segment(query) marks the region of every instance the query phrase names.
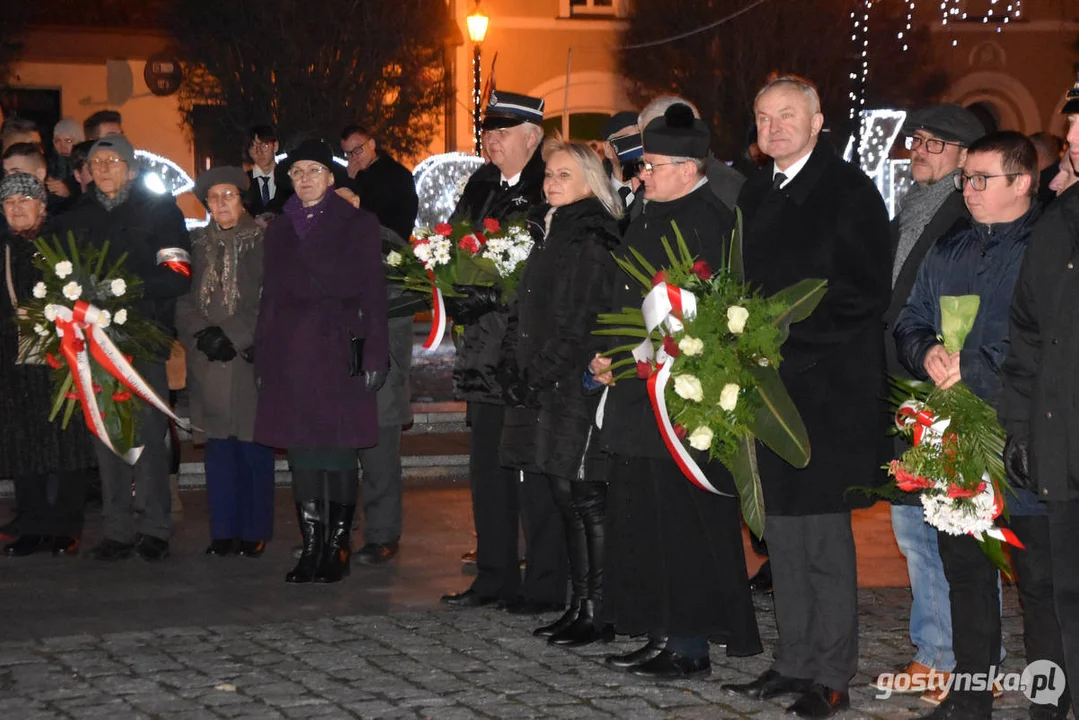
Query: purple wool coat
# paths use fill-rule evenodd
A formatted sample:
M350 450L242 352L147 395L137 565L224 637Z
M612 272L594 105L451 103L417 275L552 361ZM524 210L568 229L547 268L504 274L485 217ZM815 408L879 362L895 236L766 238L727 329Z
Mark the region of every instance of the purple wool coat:
M388 329L386 295L378 219L371 213L357 209L331 192L331 196L305 238L299 238L289 217L283 214L271 221L265 233L263 287L255 339L255 368L260 387L254 440L269 446L292 449L372 447L378 442L377 395L364 390L364 376L349 376L350 332L363 339L363 370L388 370Z

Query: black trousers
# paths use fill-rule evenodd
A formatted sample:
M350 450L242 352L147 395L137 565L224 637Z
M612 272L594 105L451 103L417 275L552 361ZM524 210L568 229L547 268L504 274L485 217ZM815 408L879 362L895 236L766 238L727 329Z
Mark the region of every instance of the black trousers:
M504 406L470 401L468 411L471 424L470 445L470 477L474 522L477 539L477 575L471 589L481 596L509 600L521 597L527 600L551 603L565 603L568 580L568 561L561 519L546 477L505 468L500 465L499 452L503 426ZM526 546L526 571L523 583L519 566L518 533L519 522L523 524Z
M1025 546L1025 550L1013 550L1011 555L1023 612L1023 629L1026 663L1043 659L1052 661L1062 668L1066 667L1064 647L1060 626L1057 619L1054 597L1054 584L1049 521L1046 516L1022 516L1012 515L1008 524ZM1070 704L1070 694L1066 683L1057 705L1063 717Z
M1053 587L1056 615L1061 631L1068 687L1079 687L1079 641L1079 543L1075 542L1079 534L1079 500L1047 503L1050 551L1052 567ZM1073 693L1072 698L1072 709L1079 718L1079 693Z
M20 535L80 537L83 529L84 509L88 484L95 471L87 470L47 474L16 478L15 482L20 514Z
M850 516L848 512L801 516L766 516L766 529L772 573L778 640L772 669L787 676L812 680L835 690L846 691L857 670L858 658L857 567Z
M950 589L950 603L952 618L952 643L956 662L954 673L987 675L991 668L999 665L1001 647L1001 620L998 587L998 570L987 558L974 538L968 535L956 536L938 531L938 546L944 570ZM952 693L957 701L962 700L983 709L992 709L992 689L975 691L953 685Z

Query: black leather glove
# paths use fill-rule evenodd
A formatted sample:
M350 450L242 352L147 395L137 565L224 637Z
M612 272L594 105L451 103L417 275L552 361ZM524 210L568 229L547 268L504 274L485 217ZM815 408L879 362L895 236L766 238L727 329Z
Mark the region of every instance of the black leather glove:
M366 391L374 393L381 389L387 380L388 371L382 370L376 371L364 371L364 386Z
M466 325L473 324L482 316L501 307L501 292L497 287L489 286L455 285L453 289L462 296L458 297L444 296L444 301L447 314L458 324Z
M1022 435L1008 435L1003 452L1003 459L1007 477L1012 486L1016 488L1036 491L1037 489L1032 481L1029 471L1029 437Z
M205 354L210 361L230 362L237 356L237 352L231 341L218 326L210 326L195 333L197 349Z

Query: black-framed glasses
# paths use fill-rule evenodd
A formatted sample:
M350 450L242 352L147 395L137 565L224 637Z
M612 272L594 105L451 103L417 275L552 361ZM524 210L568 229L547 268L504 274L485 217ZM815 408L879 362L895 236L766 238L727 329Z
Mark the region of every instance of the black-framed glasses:
M344 150L343 152L346 158L350 158L358 156L363 153L368 143L371 142L370 139L358 145L350 150Z
M958 147L962 147L962 143L941 140L936 138L925 138L915 135L906 136L904 143L907 150L912 151L916 150L924 145L926 151L931 154L941 154L947 145L953 145Z
M988 179L998 177L1006 177L1010 178L1023 174L1021 173L1013 173L991 174L988 175L980 174L969 175L962 173L953 176L953 182L956 189L962 191L965 184L969 183L972 189L979 192L986 189Z
M660 163L651 163L646 161L642 161L639 172L653 174L655 168L664 166L684 164L689 161L675 161Z

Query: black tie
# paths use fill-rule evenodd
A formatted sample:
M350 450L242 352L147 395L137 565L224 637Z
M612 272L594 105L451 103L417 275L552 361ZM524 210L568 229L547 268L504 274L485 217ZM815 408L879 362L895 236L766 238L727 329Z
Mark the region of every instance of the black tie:
M507 182L509 181L502 180L500 184L500 188L504 191L507 191L511 189L511 185Z
M268 204L270 201L270 196L268 183L270 178L266 176L263 176L259 178L262 182L261 193L262 201L264 205Z
M778 190L787 179L787 177L784 173L780 172L774 175L773 181L772 190Z

